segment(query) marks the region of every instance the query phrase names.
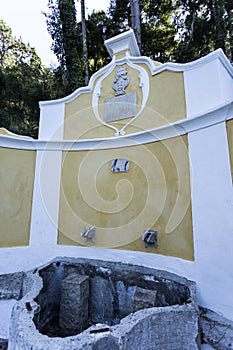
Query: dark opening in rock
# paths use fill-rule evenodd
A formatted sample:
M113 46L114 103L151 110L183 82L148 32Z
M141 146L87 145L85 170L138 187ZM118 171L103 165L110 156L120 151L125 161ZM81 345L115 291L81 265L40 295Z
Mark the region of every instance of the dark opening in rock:
M188 287L176 281L167 279L160 273L155 274L153 269L147 269L142 267L118 263L98 262L82 261L84 262L73 262L54 262L48 266L40 270L40 275L43 280L43 288L35 301L40 305L40 312L35 315L34 320L36 327L42 334L46 334L50 337L65 337L75 335L83 331L93 325L100 323L108 326L112 326L118 324L122 318L132 313L145 308L178 305L187 302L190 296L190 292Z

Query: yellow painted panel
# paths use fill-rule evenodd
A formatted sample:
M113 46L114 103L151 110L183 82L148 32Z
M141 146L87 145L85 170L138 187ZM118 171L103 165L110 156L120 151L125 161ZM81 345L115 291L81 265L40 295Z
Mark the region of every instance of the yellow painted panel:
M31 211L33 188L34 183L35 161L36 151L30 151L2 148L0 148L0 159L1 163L0 172L0 223L1 221L0 230L0 247L8 247L28 245L29 241Z
M182 119L186 118L186 105L184 85L183 76L183 72L178 72L164 71L152 77L151 82L150 91L151 91L147 105L150 110L157 112L160 117L157 121L157 127L175 122Z
M85 245L143 251L175 256L189 260L194 260L192 228L192 218L190 202L189 161L188 155L187 136L184 136L145 145L137 145L125 148L106 150L63 152L63 159L60 200L58 243L62 245ZM153 229L158 231L158 248L145 248L141 237L144 230ZM130 161L129 172L115 173L111 171L112 159L125 158ZM96 238L95 243L88 243L80 234L85 226L96 226Z
M0 134L3 135L7 136L20 138L27 139L31 139L31 137L27 137L29 136L15 134L6 129L2 127L0 127Z
M231 119L226 122L227 131L228 141L229 150L230 160L231 168L232 180L233 182L233 119Z
M183 72L177 72L165 71L152 76L148 68L143 63L140 66L144 68L148 75L149 79L149 97L145 106L142 112L137 119L125 129L127 135L133 133L163 126L180 120L186 117L186 105L183 76ZM92 109L92 93L82 94L72 101L66 104L65 111L64 139L76 139L112 137L114 134L114 130L102 125L96 119ZM99 117L103 120L104 110L104 99L115 98L115 92L112 87L112 83L115 79L115 70L120 66L118 66L101 82L101 95L98 102ZM139 71L124 64L127 69L127 75L130 79L130 83L126 89L126 93L136 92L137 112L141 108L143 96L140 84ZM111 123L121 129L130 119L130 118Z

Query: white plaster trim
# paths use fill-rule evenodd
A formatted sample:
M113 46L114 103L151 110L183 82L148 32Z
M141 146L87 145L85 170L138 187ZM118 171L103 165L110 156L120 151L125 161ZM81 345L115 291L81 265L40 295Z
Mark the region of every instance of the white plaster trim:
M150 70L152 75L155 75L167 70L175 72L182 72L194 69L213 61L219 59L230 75L233 77L233 68L229 61L221 49L217 49L216 51L210 53L206 56L192 62L187 63L183 64L168 62L159 66L156 66L153 60L145 56L133 57L129 55L129 60L132 61L132 64L145 64ZM90 93L93 89L94 84L96 79L107 72L112 65L112 61L110 63L92 75L89 82L88 86L79 88L69 95L63 98L55 100L47 101L42 101L39 103L40 107L46 105L62 103L66 103L71 101L76 98L80 95L84 93ZM114 56L114 62L119 65L124 63L125 57L116 61Z
M233 68L230 62L224 53L222 49L218 49L210 53L205 56L194 61L182 64L183 63L177 63L169 62L162 64L159 66L155 66L154 61L149 58L145 56L137 57L131 57L132 62L139 63L143 63L147 65L150 69L151 70L151 74L154 75L166 70L177 72L182 72L199 68L201 66L203 66L211 62L219 59L220 61L227 70L229 74L233 77Z
M57 244L57 232L59 216L60 194L60 185L62 161L62 152L48 152L38 151L37 153L35 175L33 196L31 217L30 238L30 246L39 245L43 244L53 246Z
M133 29L131 29L126 32L120 34L114 37L104 41L104 45L105 45L110 56L112 57L118 52L126 51L126 50L130 51L131 55L134 56L140 56L140 53Z
M32 137L28 137L30 136L16 134L3 127L0 127L0 131L0 135L3 135L15 137L22 139L28 139L26 140L31 139L32 141ZM3 132L2 134L1 132L2 130Z
M113 59L109 68L105 73L98 81L94 89L92 97L92 108L95 116L98 122L105 126L114 130L115 132L115 136L121 136L125 135L125 130L135 119L139 117L145 106L148 99L149 93L149 78L147 73L145 69L140 66L134 64L130 61L130 57L127 52L125 57L119 60L115 61L115 58ZM102 83L105 78L112 72L115 67L124 64L128 64L132 68L139 71L139 77L140 81L139 85L142 90L142 104L140 109L138 113L125 124L120 130L116 127L109 123L104 122L101 118L99 114L98 107L98 102L101 95Z
M98 102L101 95L102 83L105 78L109 75L110 75L113 70L117 64L115 61L115 56L112 61L108 66L108 70L104 73L98 81L92 95L92 106L93 112L97 121L101 124L105 126L114 130L115 131L115 135L118 135L119 133L119 129L109 123L104 122L101 118L98 111Z
M39 130L39 134L38 138L41 140L63 140L64 128L65 103L60 103L58 104L41 106L40 117Z
M77 89L72 93L71 94L60 99L45 101L40 101L39 104L40 107L47 105L62 103L66 103L71 101L78 97L80 95L86 93L90 93L92 90L96 79L98 78L107 71L108 71L112 64L112 60L109 64L102 68L91 76L88 86L84 87L81 87Z
M233 103L229 104L229 106L227 115L226 120L228 120L233 119Z
M134 117L130 119L128 123L127 122L119 132L120 135L124 135L125 134L124 130L136 119L137 119L142 112L145 106L149 96L149 87L150 87L148 74L147 73L145 69L138 65L131 63L130 58L128 54L126 54L126 63L132 68L139 71L140 72L139 76L140 82L139 86L141 87L142 91L142 103L141 107L139 111Z
M77 257L89 259L95 259L132 264L136 264L147 267L156 267L158 269L165 270L187 278L197 282L197 290L198 304L204 307L208 307L216 312L221 313L233 321L233 307L228 305L221 306L218 302L208 302L208 304L203 304L201 298L200 292L203 281L200 277L200 274L203 270L203 264L200 264L198 272L196 262L180 259L180 258L149 253L125 250L98 248L74 246L63 246L59 245L53 246L38 242L38 245L24 247L6 248L1 248L0 263L0 274L13 273L19 271L28 271L44 264L48 264L48 262L57 257ZM215 298L217 293L213 293L213 289L212 284L214 280L212 279L206 289L206 293L211 297L213 294ZM210 263L210 270L213 270L211 265ZM206 250L206 245L204 245L204 250Z
M233 190L232 186L228 143L225 123L221 123L188 135L190 166L190 176L192 215L192 222L194 235L195 269L195 277L198 287L198 294L199 304L203 306L225 314L223 315L233 320L232 290L233 286L232 273L232 268L233 222L232 218L233 198Z
M233 119L233 101L227 101L229 102L219 105L217 108L211 109L204 114L198 114L189 119L184 119L172 124L157 128L119 137L76 140L68 140L58 141L26 139L15 138L4 135L0 135L0 147L12 148L16 149L35 150L60 151L66 151L102 149L107 149L131 146L137 144L144 144L158 141L182 135L215 125L230 119Z

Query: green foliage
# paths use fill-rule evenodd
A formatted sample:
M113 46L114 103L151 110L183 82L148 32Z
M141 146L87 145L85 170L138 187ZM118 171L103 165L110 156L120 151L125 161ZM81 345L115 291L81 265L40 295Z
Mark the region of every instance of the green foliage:
M58 97L64 96L73 91L84 83L84 69L82 59L82 51L81 30L76 21L76 9L74 0L49 0L48 6L49 12L45 14L47 19L47 25L48 31L52 38L53 42L52 50L57 57L60 66L55 71L55 79L57 79L57 84L60 84L60 96Z
M176 21L176 30L179 36L178 44L175 55L176 61L185 62L199 58L216 49L221 48L228 56L231 61L233 57L231 53L232 47L232 0L231 0L231 4L229 7L229 1L221 0L206 0L205 2L198 0L193 1L189 0L177 1L178 9L175 15Z
M118 34L124 31L130 27L131 27L131 12L130 1L128 0L111 0L109 9L108 13L110 18L111 18L112 24L113 29L114 27L114 35Z
M175 34L175 26L172 20L172 16L174 8L174 4L172 0L163 0L157 1L153 0L147 1L143 0L140 1L141 17L141 26L142 48L142 54L149 56L153 59L164 61L171 59L174 50ZM114 34L118 34L132 27L130 0L111 0L110 2L109 15L111 19L112 26L116 29Z
M24 134L36 137L38 129L39 111L38 101L42 100L58 98L66 95L84 84L84 70L81 22L77 24L76 17L75 0L48 0L48 13L46 13L47 27L53 41L52 49L57 57L59 65L56 69L50 70L42 66L40 59L33 48L23 43L21 39L13 38L11 29L0 19L0 125L15 133ZM222 48L232 62L233 60L233 0L172 0L140 0L141 17L142 54L149 56L153 59L163 62L167 61L188 62L203 56L218 48ZM106 15L103 11L91 13L86 21L87 31L88 55L89 68L91 75L111 60L104 45L104 40L114 36L132 27L132 22L130 0L110 0L110 6Z
M94 12L88 16L87 24L88 40L88 48L89 66L90 74L94 73L108 63L109 63L110 59L109 55L104 45L104 40L112 35L112 30L111 21L109 17L108 18L103 10L99 12Z
M176 33L174 24L172 18L173 13L175 9L175 3L171 0L162 0L158 1L153 0L149 1L144 1L142 5L142 48L143 54L148 56L157 61L165 62L172 59L174 54L174 50L176 45L175 38Z
M220 46L232 60L233 53L232 44L232 0L202 0L140 0L141 20L142 54L162 62L170 61L185 62L191 61L207 54ZM57 91L66 94L69 89L83 85L84 67L81 40L81 23L76 24L75 19L76 12L73 0L49 0L50 13L47 17L48 29L54 41L53 49L58 58L60 65L55 73ZM112 37L132 27L131 0L110 0L110 4L107 14L103 12L93 12L86 21L89 65L89 72L93 73L109 62L109 57L104 46L104 39ZM70 83L69 72L72 77L81 79L76 83ZM68 57L77 58L68 65ZM62 7L64 12L63 17L61 13Z
M229 0L225 2L226 14L226 29L227 33L226 42L226 53L231 61L232 63L233 61L233 0Z
M200 0L140 0L141 12L142 50L142 53L162 62L169 61L188 62L203 56L217 48L222 48L232 62L233 60L233 4L232 0L205 0L204 2ZM131 26L130 7L130 0L110 0L110 4L109 15L115 28L115 35L127 29Z
M38 101L45 99L50 98L50 90L48 82L51 78L49 70L43 67L40 59L33 48L23 43L20 38L19 40L12 37L12 32L10 28L5 25L3 21L0 21L0 45L1 49L0 64L0 127L4 127L15 133L28 135L37 138L39 115L39 108Z

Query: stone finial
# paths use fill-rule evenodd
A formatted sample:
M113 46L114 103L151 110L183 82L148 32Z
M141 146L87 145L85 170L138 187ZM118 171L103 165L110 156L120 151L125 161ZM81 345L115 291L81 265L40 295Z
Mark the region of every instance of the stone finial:
M136 41L136 38L133 30L131 29L128 31L120 34L116 36L105 41L104 43L111 57L112 57L118 53L123 53L127 51L132 56L140 56L140 51Z

